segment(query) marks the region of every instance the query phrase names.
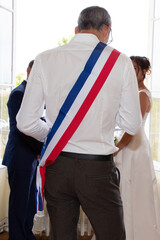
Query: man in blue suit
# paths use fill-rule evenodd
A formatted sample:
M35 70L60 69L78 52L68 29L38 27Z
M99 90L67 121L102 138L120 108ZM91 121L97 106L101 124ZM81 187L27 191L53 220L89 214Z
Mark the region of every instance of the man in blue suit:
M36 239L33 234L32 231L34 215L36 211L35 196L36 173L37 163L37 155L40 154L43 143L40 142L31 137L27 136L23 134L17 129L16 124L16 116L18 112L21 105L27 82L28 81L23 81L19 86L12 90L7 103L10 123L10 131L4 155L2 164L7 166L8 170L8 175L10 188L9 207L9 240L31 240ZM32 60L29 64L27 70L27 80L34 61Z

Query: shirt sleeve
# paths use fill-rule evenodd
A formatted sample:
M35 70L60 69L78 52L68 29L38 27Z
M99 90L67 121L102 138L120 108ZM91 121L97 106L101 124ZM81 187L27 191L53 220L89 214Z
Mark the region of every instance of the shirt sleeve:
M21 106L16 118L17 122L17 127L21 132L38 140L43 142L45 139L48 133L49 129L49 127L46 122L41 120L40 118L42 117L44 110L44 95L42 81L42 75L40 71L41 68L40 59L37 57L32 68L29 78L27 82L26 88Z
M123 80L121 95L120 103L119 106L119 110L116 116L116 121L117 125L130 135L135 135L139 130L141 126L142 120L139 97L137 80L134 68L132 63L130 59L129 58L125 65Z

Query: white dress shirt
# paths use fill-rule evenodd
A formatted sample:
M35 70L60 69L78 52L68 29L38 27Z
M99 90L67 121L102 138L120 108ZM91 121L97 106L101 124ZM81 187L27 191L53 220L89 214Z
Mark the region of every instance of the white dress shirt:
M18 129L27 135L31 136L40 141L44 141L57 116L62 105L72 87L80 74L92 51L99 41L95 35L91 34L79 33L67 44L60 47L43 52L36 57L32 70L30 74L21 107L17 116L17 125ZM113 68L107 80L80 125L63 150L65 151L92 154L105 154L103 155L114 153L117 149L114 145L114 133L115 125L117 125L129 134L133 135L137 133L141 125L141 116L139 99L136 75L131 60L123 54L121 54ZM40 120L44 110L44 102L46 105L46 123ZM108 50L111 47L107 46Z

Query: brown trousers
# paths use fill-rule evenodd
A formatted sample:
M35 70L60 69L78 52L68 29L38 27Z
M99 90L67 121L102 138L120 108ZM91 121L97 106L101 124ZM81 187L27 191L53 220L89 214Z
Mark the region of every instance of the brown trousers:
M72 158L60 155L53 164L47 167L46 171L45 192L45 196L47 203L47 208L49 213L51 224L51 230L54 240L77 240L77 224L79 219L80 205L88 217L90 221L96 236L96 240L125 240L125 232L123 218L123 209L119 189L119 180L117 176L117 171L113 161L86 160L82 159Z

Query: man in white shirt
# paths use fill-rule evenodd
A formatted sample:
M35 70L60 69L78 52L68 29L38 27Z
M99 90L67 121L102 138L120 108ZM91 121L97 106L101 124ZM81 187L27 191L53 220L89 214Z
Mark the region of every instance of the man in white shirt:
M123 221L123 210L119 190L119 179L117 179L117 171L113 159L113 153L118 150L114 145L114 130L116 124L129 134L133 135L137 133L141 125L141 118L137 84L135 73L133 66L129 58L123 54L120 54L107 79L84 118L55 161L46 168L45 195L54 239L61 240L75 240L77 235L77 224L79 217L79 209L81 204L92 225L98 240L110 240L125 239L125 233ZM37 56L30 76L31 80L28 84L20 110L17 116L17 127L24 133L35 138L40 141L44 141L49 131L56 119L60 109L69 93L83 69L92 52L100 41L104 44L108 42L111 25L111 18L107 11L103 8L94 6L85 9L81 12L78 21L78 26L75 30L76 35L69 43L63 46L44 52ZM107 45L104 54L107 62L110 53L114 50ZM46 105L46 123L39 120L43 113L44 102ZM101 63L101 58L96 62Z

